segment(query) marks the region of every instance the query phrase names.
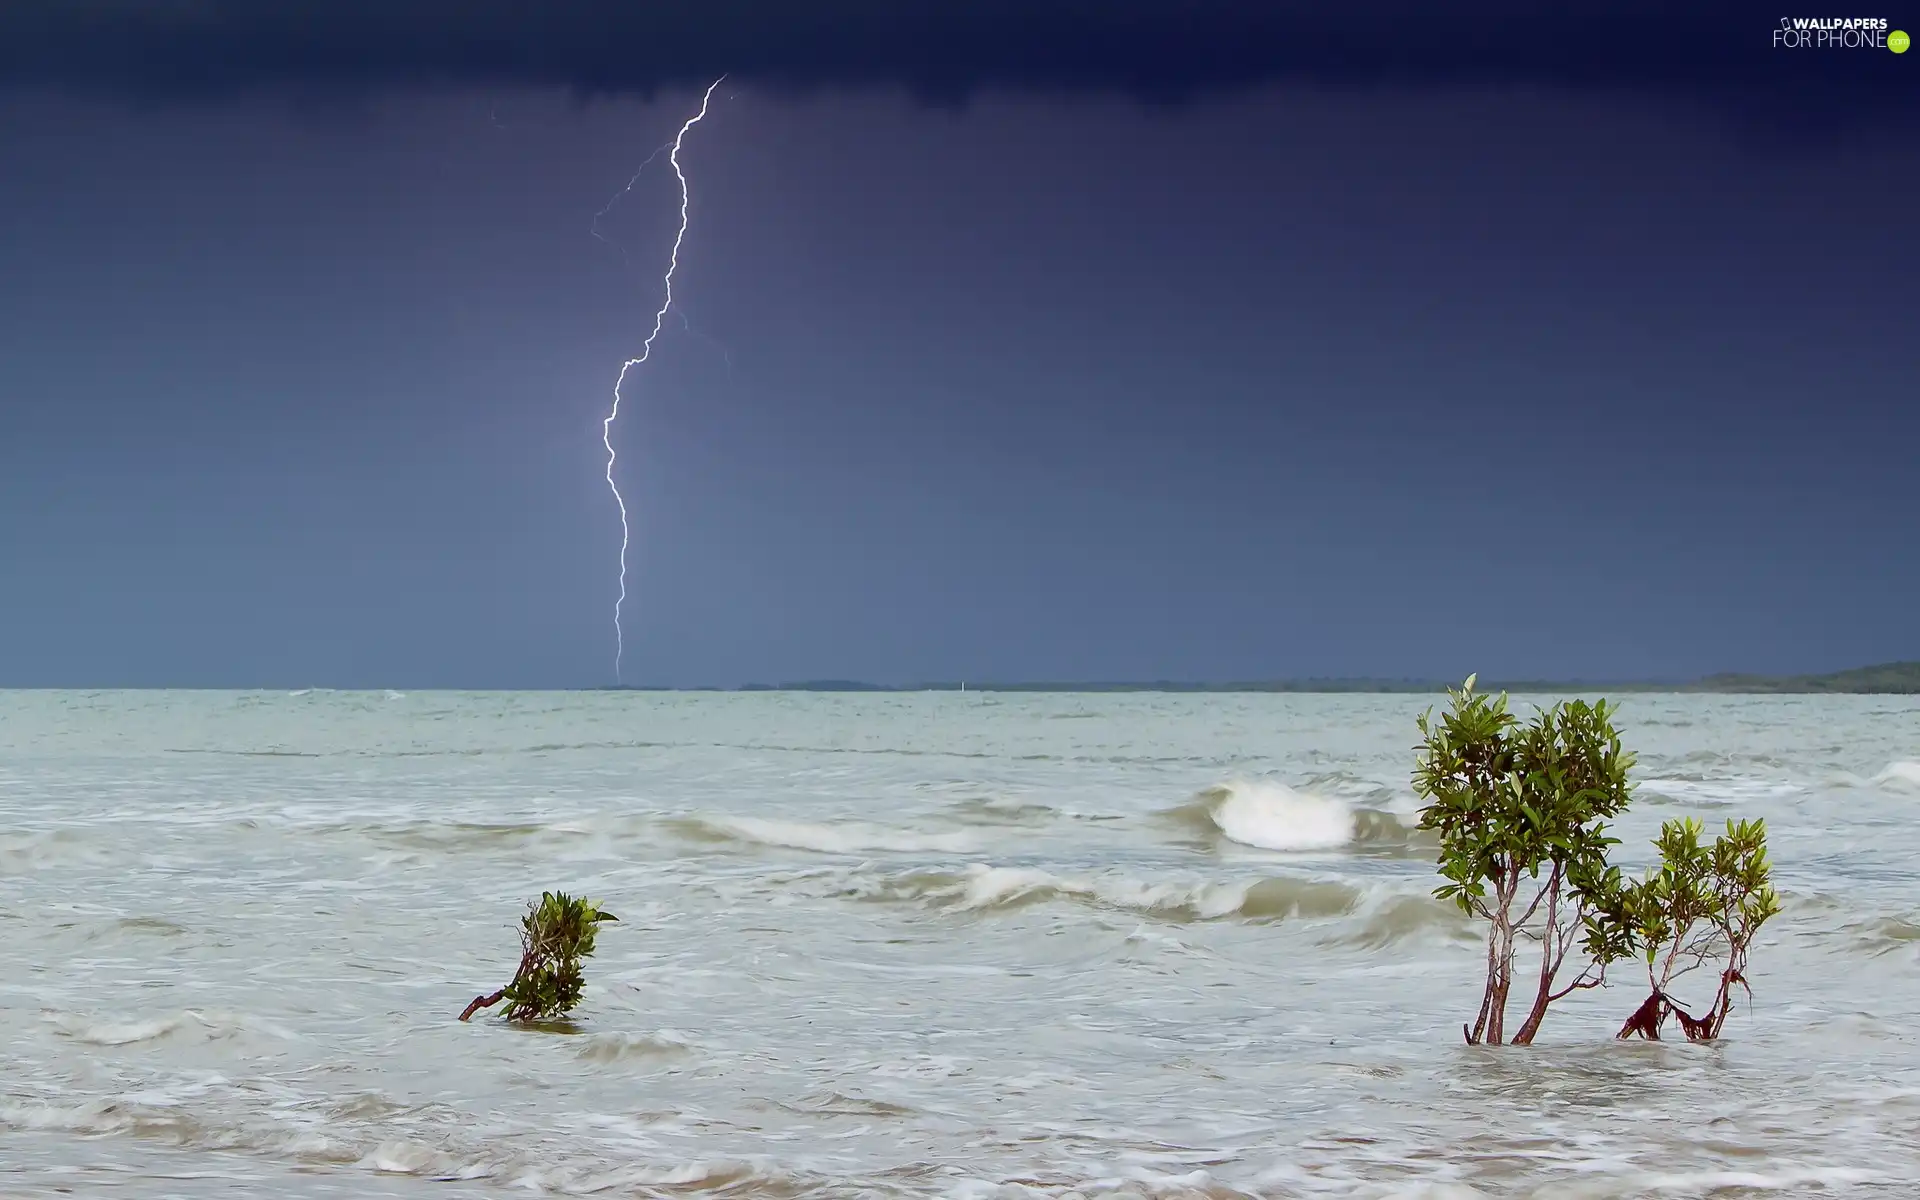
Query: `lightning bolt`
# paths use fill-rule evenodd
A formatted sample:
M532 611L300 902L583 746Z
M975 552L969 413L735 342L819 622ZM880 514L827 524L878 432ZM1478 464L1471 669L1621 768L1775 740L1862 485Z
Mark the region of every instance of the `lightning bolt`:
M725 79L724 74L706 89L698 112L686 121L672 142L668 158L678 181L680 190L680 222L663 282L665 297L639 355L624 361L614 386L612 408L603 423L603 444L607 452L606 480L618 506L622 531L619 565L619 594L614 607L614 622L616 637L615 683L620 682L624 649L622 612L627 596L627 558L630 542L628 511L614 477L616 452L611 441L611 429L619 414L623 387L629 372L647 361L673 300L673 280L688 224L689 193L687 180L678 158L683 141L688 132L707 115L712 94ZM598 237L598 220L614 205L611 201L595 218L594 233ZM637 171L626 187L613 200L631 190L640 175ZM640 170L659 155L657 149Z

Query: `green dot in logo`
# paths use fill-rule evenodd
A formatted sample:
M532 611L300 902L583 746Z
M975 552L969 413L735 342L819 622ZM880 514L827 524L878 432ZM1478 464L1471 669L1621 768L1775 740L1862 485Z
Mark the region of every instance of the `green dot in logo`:
M1902 30L1894 30L1887 36L1887 45L1896 54L1904 53L1908 50L1911 40L1908 34Z

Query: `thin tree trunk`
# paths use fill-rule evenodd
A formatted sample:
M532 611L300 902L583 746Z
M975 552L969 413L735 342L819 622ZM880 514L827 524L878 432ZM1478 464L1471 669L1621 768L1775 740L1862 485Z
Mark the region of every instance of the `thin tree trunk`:
M1511 984L1515 932L1510 923L1513 899L1518 885L1519 869L1510 867L1503 873L1504 877L1497 889L1500 905L1496 915L1496 930L1498 938L1498 961L1495 965L1486 1043L1491 1045L1504 1044L1504 1015Z
M1487 972L1482 1001L1475 1021L1471 1028L1462 1027L1469 1045L1479 1044L1484 1040L1493 996L1498 955L1498 936L1499 926L1497 921L1490 921L1488 933Z
M1507 944L1503 946L1502 960L1496 970L1486 1041L1491 1045L1503 1045L1504 1025L1504 1013L1510 988L1512 953L1509 939L1502 938Z
M1560 896L1562 868L1557 862L1551 871L1548 883L1547 909L1541 941L1541 966L1537 992L1529 1014L1513 1040L1514 1045L1530 1045L1543 1022L1551 997L1552 985L1561 961L1557 922L1557 909Z

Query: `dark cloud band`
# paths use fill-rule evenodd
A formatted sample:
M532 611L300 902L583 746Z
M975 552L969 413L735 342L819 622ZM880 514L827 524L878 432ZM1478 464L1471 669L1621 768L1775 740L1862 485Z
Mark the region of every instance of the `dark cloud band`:
M262 86L377 87L404 84L544 86L641 94L703 82L723 71L744 83L800 90L868 86L902 87L927 100L958 101L987 87L1118 93L1165 102L1226 88L1292 80L1365 85L1469 83L1616 86L1716 93L1786 108L1798 100L1827 109L1865 107L1920 94L1919 63L1885 52L1780 50L1769 42L1775 19L1748 5L1505 1L1466 6L1387 0L1364 5L1310 4L1297 0L265 0L10 0L0 5L0 81L156 96L220 94Z

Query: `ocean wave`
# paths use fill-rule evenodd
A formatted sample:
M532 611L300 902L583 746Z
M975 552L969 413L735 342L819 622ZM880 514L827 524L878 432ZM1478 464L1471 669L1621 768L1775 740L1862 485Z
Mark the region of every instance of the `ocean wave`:
M164 1041L215 1042L260 1034L287 1041L291 1035L263 1021L241 1014L217 1011L184 1010L163 1016L128 1020L101 1020L75 1013L48 1013L44 1019L59 1035L83 1044L112 1047Z
M1304 779L1296 789L1316 795L1333 795L1365 807L1387 810L1400 804L1414 801L1413 793L1406 784L1388 784L1377 778L1346 771L1336 770L1310 776Z
M958 821L975 824L1032 827L1050 823L1061 815L1060 811L1048 805L1002 797L981 797L968 798L951 803L948 807Z
M0 1130L50 1131L96 1137L125 1136L214 1151L237 1152L337 1166L351 1164L362 1156L362 1150L312 1129L289 1129L284 1123L259 1124L225 1121L195 1112L170 1095L125 1095L66 1104L44 1102L0 1103Z
M1352 912L1362 896L1360 888L1340 882L1273 876L1238 882L1204 881L1149 881L1117 872L1080 876L1060 874L1037 868L972 864L964 872L924 871L850 881L844 892L858 899L920 902L959 912L1002 912L1054 900L1178 921L1201 921L1231 918L1271 921L1294 917L1332 917Z
M0 1103L0 1127L21 1130L44 1130L91 1135L133 1134L144 1136L166 1135L183 1144L194 1142L201 1131L200 1123L171 1103L154 1104L136 1102L126 1098L103 1098L73 1104L35 1103Z
M1731 750L1702 747L1675 756L1671 761L1712 765L1718 767L1730 767L1789 768L1795 764L1792 758L1772 753Z
M519 849L539 841L555 838L573 840L586 832L570 824L526 822L496 824L458 821L411 821L384 825L335 824L315 827L305 832L325 834L335 833L363 835L376 842L406 850L443 852L486 851Z
M1391 812L1353 806L1341 800L1297 790L1273 780L1231 781L1208 789L1188 803L1166 811L1163 815L1191 830L1256 848L1278 851L1319 851L1343 849L1353 846L1404 847L1414 842L1416 833Z
M996 1181L971 1177L952 1184L942 1194L942 1200L1039 1200L1050 1197L1110 1197L1115 1200L1253 1200L1261 1193L1245 1191L1218 1180L1205 1168L1173 1175L1137 1163L1108 1176L1040 1184L1034 1180Z
M114 857L109 850L81 834L65 830L19 834L0 834L0 876L26 873L55 868L103 865Z
M1890 763L1870 780L1874 785L1891 787L1899 790L1920 792L1920 761L1898 760Z
M1854 945L1870 956L1879 956L1894 952L1912 950L1920 940L1920 923L1913 915L1877 917L1851 923L1847 928L1854 936Z
M1458 908L1427 895L1398 894L1380 897L1373 903L1362 906L1357 924L1334 933L1325 939L1325 944L1373 950L1414 942L1439 941L1467 943L1481 941L1481 934Z
M521 1189L570 1195L662 1191L724 1191L758 1186L772 1195L792 1195L801 1190L801 1182L767 1166L736 1159L699 1160L667 1166L637 1165L609 1168L599 1164L578 1166L533 1162L445 1148L410 1138L398 1138L380 1142L354 1165L376 1173L409 1175L441 1181L491 1179Z
M883 827L860 822L813 823L741 816L713 817L673 818L664 823L677 834L708 842L740 842L772 847L835 854L860 854L874 852L913 853L917 852L972 853L982 848L977 835L962 831L939 833Z
M364 860L381 868L416 867L443 856L471 856L519 859L538 858L558 862L626 861L660 856L659 823L648 817L594 815L570 819L490 823L459 821L431 821L340 823L304 827L304 835L324 834L372 844L372 850Z
M1727 779L1682 772L1675 775L1642 779L1636 787L1635 798L1649 803L1674 802L1697 806L1722 807L1796 795L1806 790L1802 785L1783 780Z
M611 1163L598 1156L498 1146L450 1130L421 1129L416 1122L433 1105L384 1112L375 1121L329 1120L316 1127L288 1127L289 1110L247 1115L198 1111L173 1096L128 1094L70 1103L0 1102L0 1132L15 1130L59 1132L95 1137L133 1137L187 1148L248 1154L266 1159L439 1180L486 1180L532 1191L568 1195L747 1189L758 1195L794 1196L821 1182L784 1172L770 1163L736 1159ZM438 1113L433 1124L452 1119L449 1113Z
M890 1118L916 1116L921 1110L903 1104L830 1090L821 1094L805 1097L800 1102L780 1105L787 1110L811 1115Z
M1887 1178L1882 1172L1834 1165L1800 1166L1788 1164L1753 1170L1722 1169L1658 1174L1642 1173L1634 1182L1653 1192L1706 1195L1744 1191L1768 1191L1825 1190L1832 1187L1875 1182Z
M363 1169L383 1173L429 1176L437 1180L471 1180L491 1177L498 1169L495 1163L464 1161L460 1156L413 1139L393 1139L379 1144L353 1165Z
M595 1035L587 1038L577 1053L581 1060L598 1064L608 1064L625 1061L683 1057L693 1051L692 1043L683 1035L671 1030L661 1030L651 1034L635 1034L615 1033Z
M164 918L147 916L117 918L90 932L88 940L120 933L167 937L183 936L187 931L186 927Z
M807 822L763 817L704 814L671 815L602 813L553 820L484 822L454 820L323 824L302 832L367 840L390 854L378 860L387 865L420 862L425 855L540 855L572 860L675 856L688 852L689 847L768 847L831 854L856 855L880 852L974 854L986 848L984 831L897 828L856 821ZM1046 820L1047 809L1023 810L1002 821L976 816L972 824L1029 824Z

